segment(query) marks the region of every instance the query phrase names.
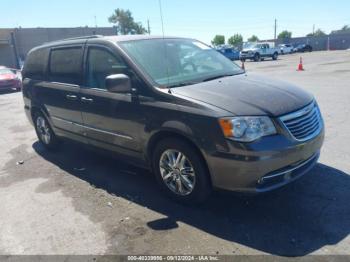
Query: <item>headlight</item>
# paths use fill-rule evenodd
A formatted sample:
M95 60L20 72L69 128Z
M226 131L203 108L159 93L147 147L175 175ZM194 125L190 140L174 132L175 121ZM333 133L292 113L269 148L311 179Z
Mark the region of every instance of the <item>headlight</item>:
M269 117L265 116L257 117L254 116L250 117L239 117L225 118L219 119L219 122L225 137L238 141L245 142L250 142L255 140L263 136L271 135L276 133L276 129L273 123Z

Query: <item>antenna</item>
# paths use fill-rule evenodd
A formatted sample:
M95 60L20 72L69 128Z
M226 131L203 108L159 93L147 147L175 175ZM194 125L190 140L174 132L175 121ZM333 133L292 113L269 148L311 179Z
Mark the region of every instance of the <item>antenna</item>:
M166 70L167 78L167 86L169 86L169 71L168 64L167 49L165 41L164 27L163 18L163 14L161 0L158 0L159 4L159 8L161 20L162 30L163 41L164 55L165 66ZM171 94L171 90L172 89L168 88L168 93Z
M163 14L161 0L157 0L159 1L159 6L161 21L162 31L163 39L164 37L164 27L163 18Z

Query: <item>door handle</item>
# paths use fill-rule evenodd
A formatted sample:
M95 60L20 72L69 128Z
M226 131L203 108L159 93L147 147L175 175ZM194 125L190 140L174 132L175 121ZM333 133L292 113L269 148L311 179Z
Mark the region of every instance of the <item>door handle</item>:
M93 99L84 97L81 97L81 101L83 102L92 103L93 101Z
M78 97L75 95L66 95L66 98L69 100L77 100Z

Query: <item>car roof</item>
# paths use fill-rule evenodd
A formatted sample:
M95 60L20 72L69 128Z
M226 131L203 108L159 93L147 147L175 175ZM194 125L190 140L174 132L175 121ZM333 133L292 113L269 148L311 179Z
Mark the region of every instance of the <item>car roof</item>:
M77 44L84 43L88 40L106 40L112 42L136 41L139 40L160 39L190 39L192 38L174 37L170 36L166 36L146 35L116 35L110 36L94 35L90 35L92 36L87 36L71 38L63 39L45 43L37 48L56 46L60 45Z
M192 38L170 36L144 35L115 35L111 36L93 35L89 35L91 36L86 36L78 37L63 39L45 43L32 49L30 52L39 50L44 48L57 47L68 45L79 44L83 44L88 40L104 40L115 43L127 41L147 40L152 39L181 39L196 40Z

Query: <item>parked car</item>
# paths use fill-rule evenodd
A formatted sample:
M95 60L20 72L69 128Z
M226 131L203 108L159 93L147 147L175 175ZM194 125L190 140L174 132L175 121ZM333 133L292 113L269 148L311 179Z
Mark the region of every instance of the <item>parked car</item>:
M104 37L96 36L66 40L45 44L30 51L23 70L23 96L26 115L35 128L39 141L49 150L56 149L62 139L73 140L110 151L115 155L136 165L150 169L154 174L161 189L172 198L185 203L197 203L205 200L213 189L221 189L252 193L265 192L283 186L307 173L317 162L324 137L324 125L318 105L314 97L301 89L292 85L247 73L215 50L194 39L129 35Z
M279 50L279 53L282 54L289 54L294 52L294 47L290 44L282 44L278 46Z
M312 52L313 49L311 45L307 44L300 44L296 46L294 50L296 51L294 52Z
M218 51L231 60L239 60L240 53L239 51L234 49L234 48L227 47L225 48L218 48L217 51Z
M244 61L247 59L249 59L257 62L258 61L267 57L271 57L273 60L277 60L279 51L278 48L271 47L271 43L253 43L243 48L243 49L240 53L240 60Z
M22 85L20 77L17 75L16 71L15 71L3 66L0 66L0 90L10 90L14 89L18 91L20 91Z

